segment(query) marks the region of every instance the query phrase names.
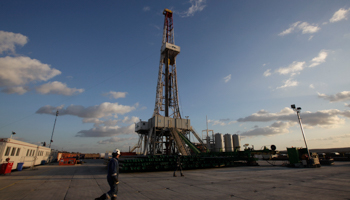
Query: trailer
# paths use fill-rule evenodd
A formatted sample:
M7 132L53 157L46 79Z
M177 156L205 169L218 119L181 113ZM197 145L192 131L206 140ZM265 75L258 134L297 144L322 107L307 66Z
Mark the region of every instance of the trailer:
M51 153L51 148L46 147L44 146L40 146L33 144L17 140L10 138L0 138L0 164L12 163L12 170L17 169L21 167L31 167L37 165L43 164L49 161L49 157Z

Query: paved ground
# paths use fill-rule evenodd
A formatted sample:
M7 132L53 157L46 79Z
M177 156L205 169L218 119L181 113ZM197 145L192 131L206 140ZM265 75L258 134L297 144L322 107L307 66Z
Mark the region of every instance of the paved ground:
M290 168L278 166L272 166L262 161L261 166L251 167L239 167L193 170L184 171L186 177L172 177L172 172L129 173L120 175L120 179L118 199L135 199L139 200L160 199L272 199L350 199L350 162L336 162L334 166L323 166L319 168ZM14 171L9 175L0 175L0 199L55 199L59 200L93 199L98 197L109 189L106 179L106 169L101 160L90 160L82 165L72 166L45 165L21 171Z

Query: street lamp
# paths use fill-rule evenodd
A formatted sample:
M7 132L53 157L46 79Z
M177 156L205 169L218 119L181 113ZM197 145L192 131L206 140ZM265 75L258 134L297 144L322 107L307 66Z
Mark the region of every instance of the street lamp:
M51 148L51 144L53 141L53 136L56 122L58 114L59 114L59 112L57 109L56 114L55 120L54 124L51 138L49 146L49 148Z
M305 137L303 128L300 116L300 113L301 107L297 107L296 109L295 104L292 104L291 107L294 111L296 111L298 119L302 133L305 145L308 153L309 159L312 159L310 155L309 148L308 150L307 143Z

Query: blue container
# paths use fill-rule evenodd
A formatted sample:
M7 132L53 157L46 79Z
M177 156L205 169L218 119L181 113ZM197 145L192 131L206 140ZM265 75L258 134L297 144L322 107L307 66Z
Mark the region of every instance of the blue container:
M41 165L45 165L46 163L45 159L44 161L43 159L41 162Z
M17 165L17 169L18 171L22 171L23 167L23 164L25 163L18 163Z

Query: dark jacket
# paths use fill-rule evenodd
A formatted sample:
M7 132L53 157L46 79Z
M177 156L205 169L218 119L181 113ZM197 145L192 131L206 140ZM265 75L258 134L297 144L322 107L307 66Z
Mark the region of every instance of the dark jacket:
M115 179L116 181L118 180L119 172L119 162L117 158L113 158L109 161L108 166L108 170L107 177Z

